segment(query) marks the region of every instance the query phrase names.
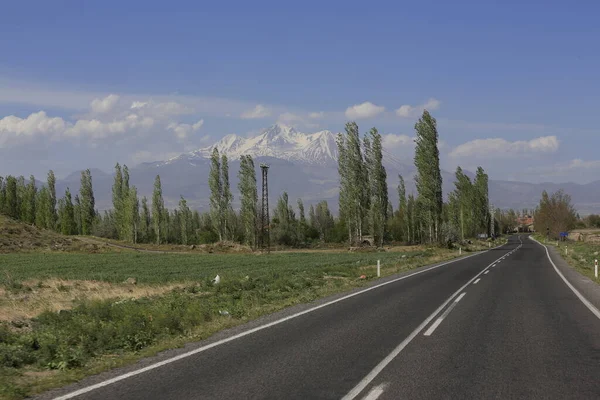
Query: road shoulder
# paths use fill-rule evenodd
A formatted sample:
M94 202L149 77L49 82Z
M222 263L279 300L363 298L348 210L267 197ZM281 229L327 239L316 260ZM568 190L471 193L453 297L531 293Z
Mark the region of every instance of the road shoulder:
M564 276L567 280L572 285L593 305L598 309L600 309L600 286L586 276L583 275L565 261L554 246L545 246L548 250L551 259L558 269Z

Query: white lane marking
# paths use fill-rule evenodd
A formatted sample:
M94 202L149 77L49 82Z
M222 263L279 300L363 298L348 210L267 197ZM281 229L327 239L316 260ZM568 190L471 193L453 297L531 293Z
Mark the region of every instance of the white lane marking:
M480 280L480 278L479 278L473 282L473 284L477 284Z
M548 248L542 244L534 238L530 236L531 239L537 243L545 248L547 256L555 271L562 279L566 284L580 300L596 317L600 319L600 311L581 294L565 277L559 270L551 258L549 254Z
M489 272L489 270L487 270L487 272L486 270L484 274L488 274Z
M373 388L363 399L364 400L376 400L384 391L388 385L388 383L383 383Z
M464 291L460 296L456 298L454 302L446 310L430 327L424 334L424 336L430 336L437 328L449 314L456 305L462 298L466 293Z
M407 337L387 356L378 364L347 394L341 400L352 400L356 398L377 376L427 325L434 319L436 315L440 313L448 304L476 279L492 266L490 264L471 279L457 291L453 294L431 314Z
M248 330L235 335L198 348L171 358L167 359L137 370L132 371L64 395L54 398L54 400L67 400L126 379L163 366L197 354L207 350L251 334L264 329L268 328L339 302L384 286L449 264L463 260L482 254L486 253L490 250L485 251L445 262L420 271L379 284L314 307L280 319ZM496 249L505 245L501 245L489 250Z
M438 318L430 327L424 334L424 336L430 336L441 323L443 320L442 318ZM456 304L457 303L453 303L449 308L450 311Z

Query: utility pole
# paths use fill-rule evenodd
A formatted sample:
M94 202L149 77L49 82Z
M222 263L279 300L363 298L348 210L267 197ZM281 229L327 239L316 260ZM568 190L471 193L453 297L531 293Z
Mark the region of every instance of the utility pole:
M263 163L260 165L262 173L262 200L261 221L260 244L261 251L267 250L267 252L270 252L270 235L269 224L270 226L269 217L268 192L268 173L269 165Z

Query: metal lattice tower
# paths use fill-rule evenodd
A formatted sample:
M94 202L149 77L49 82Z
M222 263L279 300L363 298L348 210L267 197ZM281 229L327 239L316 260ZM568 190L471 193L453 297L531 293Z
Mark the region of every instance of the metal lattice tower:
M270 223L269 216L268 193L268 173L269 165L265 164L261 164L262 178L262 203L261 220L260 243L260 247L262 251L267 250L268 253L270 250L270 232L269 227Z
M490 205L490 210L489 208L490 216L490 232L491 236L495 236L496 232L495 231L495 209L493 205Z

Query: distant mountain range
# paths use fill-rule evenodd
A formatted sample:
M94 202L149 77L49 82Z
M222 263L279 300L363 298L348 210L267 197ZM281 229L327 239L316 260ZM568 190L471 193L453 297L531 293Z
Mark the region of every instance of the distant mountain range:
M184 196L191 208L208 211L210 191L208 185L208 176L210 168L210 155L215 147L230 158L230 178L234 199L233 206L239 208L239 197L237 191L239 161L240 155L250 155L254 158L260 187L259 163L270 163L269 177L270 203L273 207L278 196L285 190L294 202L301 197L305 204L313 204L326 199L331 207L337 213L338 201L338 184L336 135L328 130L308 134L299 132L294 128L282 125L274 125L264 130L257 136L248 138L232 135L226 136L214 144L167 160L144 163L130 169L130 183L136 186L140 195L151 198L155 175L160 174L163 187L163 195L168 208L177 207L180 196ZM561 188L571 195L580 214L600 213L600 181L583 185L572 183L557 184L551 183L534 184L522 182L489 180L490 201L497 207L518 209L533 208L537 205L542 191L552 192ZM398 173L404 176L409 194L415 191L414 178L415 169L413 165L387 159L383 156L387 171L390 199L395 206L398 200L396 187ZM91 170L97 207L101 210L112 208L111 200L113 175L99 170ZM76 172L57 182L57 190L62 194L67 186L73 191L79 191L80 172ZM454 173L442 171L444 193L454 190Z

